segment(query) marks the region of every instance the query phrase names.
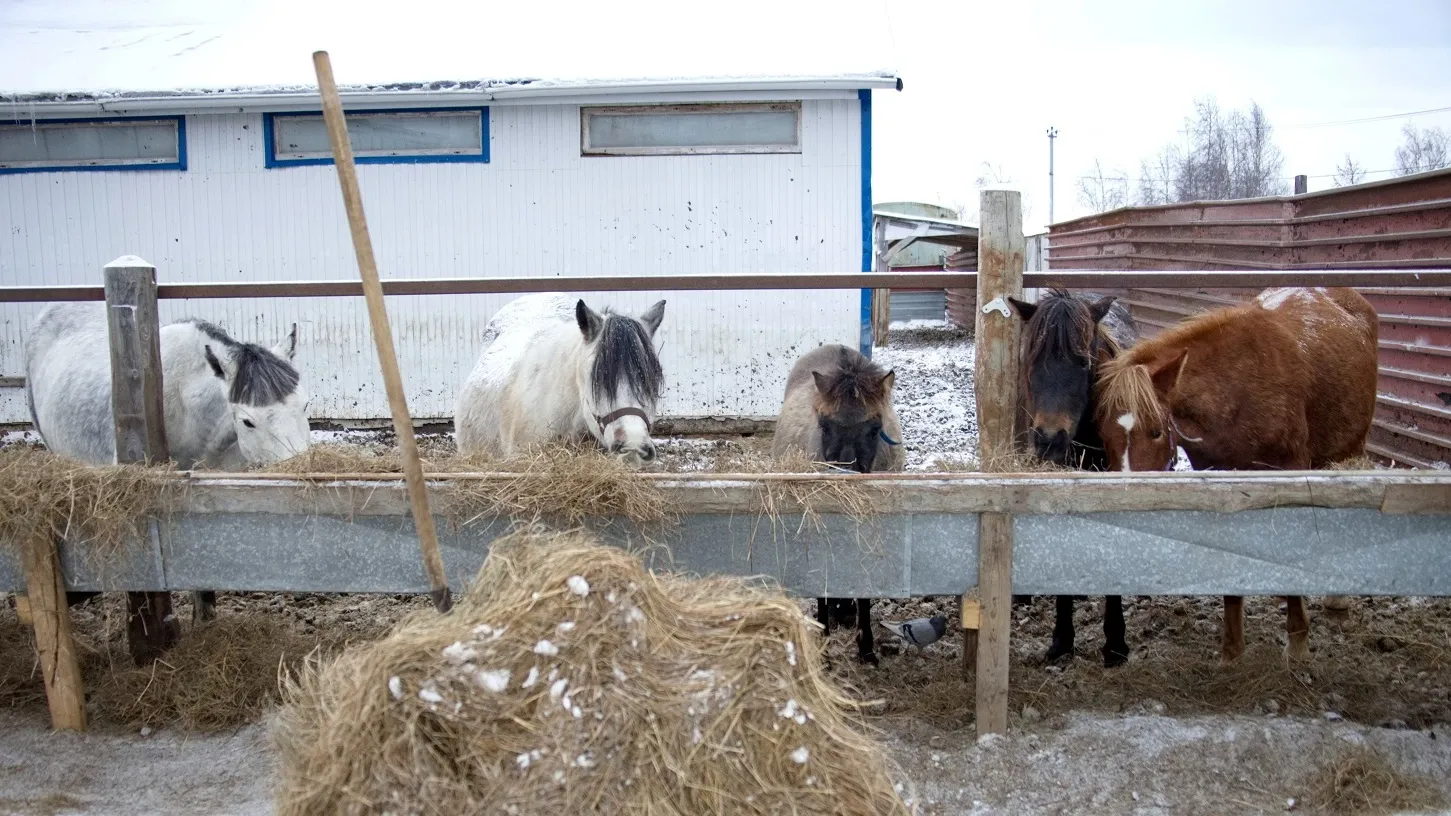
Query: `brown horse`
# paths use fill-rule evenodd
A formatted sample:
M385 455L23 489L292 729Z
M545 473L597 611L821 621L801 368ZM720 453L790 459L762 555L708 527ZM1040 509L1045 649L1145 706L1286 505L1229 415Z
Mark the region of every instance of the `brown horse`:
M1378 318L1370 304L1353 290L1342 288L1283 288L1263 291L1254 303L1214 311L1185 322L1107 363L1100 372L1097 424L1111 462L1123 470L1167 470L1180 446L1195 468L1310 470L1364 453L1376 401ZM1242 597L1226 595L1221 661L1237 659L1244 651ZM1308 623L1302 597L1287 597L1288 655L1294 658L1308 658Z
M822 346L798 358L788 377L783 406L777 422L773 442L773 455L779 458L794 453L863 473L902 470L905 462L899 421L890 399L895 376L852 349L836 344ZM856 627L859 660L877 664L870 620L871 599L817 598L817 620L828 633L832 624Z
M1112 296L1094 300L1053 288L1035 304L1009 298L1010 303L1024 323L1021 348L1022 410L1026 413L1036 457L1045 461L1096 471L1110 469L1095 422L1094 383L1097 368L1137 342L1138 330L1129 311ZM1121 595L1105 596L1103 661L1106 669L1123 665L1129 656ZM1074 595L1058 595L1055 600L1055 625L1045 660L1050 662L1074 653Z

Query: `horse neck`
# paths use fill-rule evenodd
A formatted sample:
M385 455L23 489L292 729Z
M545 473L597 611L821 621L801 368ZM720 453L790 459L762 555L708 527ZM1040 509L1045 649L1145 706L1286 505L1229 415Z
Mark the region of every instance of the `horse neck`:
M227 399L226 385L211 369L204 356L204 349L209 341L218 357L227 354L227 349L190 323L176 323L164 327L161 332L164 399L168 441L172 456L184 467L216 458L236 443L236 434Z

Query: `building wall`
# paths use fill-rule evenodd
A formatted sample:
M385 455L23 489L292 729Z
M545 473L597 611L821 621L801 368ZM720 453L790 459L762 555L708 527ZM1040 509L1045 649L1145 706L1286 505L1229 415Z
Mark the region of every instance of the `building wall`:
M615 276L778 271L817 272L860 270L863 252L861 115L855 92L803 103L801 154L640 157L580 157L578 106L497 104L490 109L490 163L362 165L358 172L382 277ZM0 174L0 284L95 284L105 262L134 253L156 264L161 281L221 281L351 279L358 274L335 173L331 166L263 168L262 114L188 116L188 170ZM658 342L670 384L661 413L669 415L774 415L794 357L823 342L855 344L860 334L860 292L849 290L769 293L732 292L585 294L590 305L640 311L662 296L669 300ZM312 388L314 418L378 418L389 414L362 299L236 300L163 301L162 322L194 314L218 322L239 338L270 344L299 323L299 363ZM412 411L416 417L451 417L456 388L478 359L485 322L510 296L391 297L389 310ZM0 304L0 376L23 375L23 333L39 305ZM0 423L27 420L21 392L0 388Z

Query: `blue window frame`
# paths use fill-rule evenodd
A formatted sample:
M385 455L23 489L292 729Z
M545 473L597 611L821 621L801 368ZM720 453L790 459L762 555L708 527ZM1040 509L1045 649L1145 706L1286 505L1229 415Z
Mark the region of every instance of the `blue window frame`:
M489 162L489 116L487 107L423 108L351 112L345 114L355 162L365 164ZM265 113L263 119L266 168L333 164L325 122L321 113Z
M187 170L187 156L185 116L157 117L152 116L0 121L0 174L35 172Z

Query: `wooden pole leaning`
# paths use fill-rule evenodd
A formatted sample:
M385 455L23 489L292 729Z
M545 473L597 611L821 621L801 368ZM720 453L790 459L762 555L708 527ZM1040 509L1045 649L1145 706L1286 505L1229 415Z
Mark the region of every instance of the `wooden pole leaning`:
M313 57L328 132L362 280L362 284L396 434L403 458L404 472L414 521L433 602L439 613L451 609L451 596L430 508L419 454L397 360L382 290L364 212L349 136L329 57L326 51L317 51Z
M981 192L981 217L979 237L976 325L975 392L978 412L980 467L986 472L1009 470L1017 441L1019 370L1019 325L1006 298L1021 297L1026 253L1021 218L1021 197L1018 191L988 190ZM1009 682L1009 629L1011 620L1013 516L1003 513L984 513L979 516L979 579L981 622L976 659L976 724L979 735L1006 732Z

